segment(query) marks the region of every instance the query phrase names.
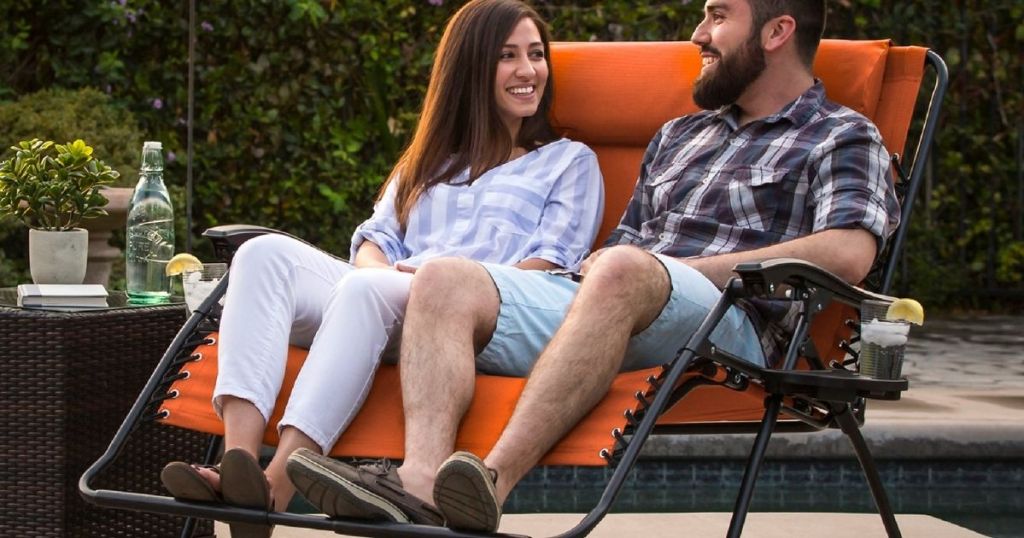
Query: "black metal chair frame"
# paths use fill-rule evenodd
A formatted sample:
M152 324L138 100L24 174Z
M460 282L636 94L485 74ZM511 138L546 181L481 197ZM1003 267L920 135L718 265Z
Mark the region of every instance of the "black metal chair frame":
M720 300L678 356L650 379L647 392L637 393L638 411L626 411L626 430L614 432L616 448L601 454L615 469L598 503L576 526L557 536L563 538L587 535L609 511L646 439L653 434L756 432L727 535L735 538L741 534L771 433L839 428L851 441L888 535L893 538L901 535L875 462L860 431L867 398L896 399L909 387L906 379L876 380L845 369L857 361L856 351L847 344L842 347L850 357L841 364L823 364L809 336L810 324L825 306L835 301L855 308L865 299L892 299L854 286L812 265L798 260L782 259L738 265ZM179 501L170 497L92 488L94 480L115 461L130 435L141 423L158 418L160 405L170 384L180 377L180 368L191 360L191 350L217 328L217 300L226 292L227 277L184 325L159 364L105 453L81 477L78 488L85 499L97 506L189 516L181 535L191 536L195 518L303 527L369 537L423 536L428 537L470 537L478 534L427 526L391 524L328 518L323 516L270 512L231 506ZM790 299L802 303L802 313L782 363L778 369L760 368L713 348L707 338L736 299L776 296L787 287ZM941 57L929 50L925 61L936 74L909 175L903 175L900 156L892 156L901 180L902 219L886 253L873 271L881 294L889 292L906 235L915 197L922 180L948 81L948 71ZM759 383L767 394L762 422L685 425L656 425L657 419L696 386L716 383L739 391ZM222 226L205 232L225 260L245 240L274 230L249 226ZM692 368L723 369L725 376L698 376L680 384L683 374ZM212 436L206 460L213 463L220 449L220 437ZM812 371L794 369L801 355L813 365ZM783 412L791 421L777 422Z

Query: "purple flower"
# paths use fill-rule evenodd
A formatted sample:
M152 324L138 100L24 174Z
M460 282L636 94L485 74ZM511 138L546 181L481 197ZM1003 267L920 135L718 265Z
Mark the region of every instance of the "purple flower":
M151 100L151 104L154 109L159 110L163 108L164 104L161 98L154 98Z
M429 4L433 5L434 6L440 6L443 4L443 0L427 0Z
M132 11L128 11L125 15L127 20L133 25L136 21L136 13Z
M166 159L168 163L175 162L176 160L176 154L172 151L168 151L166 155Z
M126 5L127 1L128 0L118 0L118 3L123 7Z
M207 32L212 32L214 29L214 27L210 22L206 21L202 21L200 25L201 29Z

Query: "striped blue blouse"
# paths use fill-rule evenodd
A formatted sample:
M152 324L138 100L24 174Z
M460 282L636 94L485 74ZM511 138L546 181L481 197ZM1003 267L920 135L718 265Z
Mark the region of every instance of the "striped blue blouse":
M392 264L400 261L411 266L417 266L429 259L445 256L462 257L495 263L512 264L531 258L543 259L565 268L576 268L586 256L595 238L603 211L604 198L603 183L596 155L586 145L566 139L560 139L492 169L467 186L468 168L450 183L434 186L421 197L411 211L406 232L400 230L394 205L395 183L391 183L375 206L373 215L355 230L351 245L352 260L361 243L366 239L379 246Z

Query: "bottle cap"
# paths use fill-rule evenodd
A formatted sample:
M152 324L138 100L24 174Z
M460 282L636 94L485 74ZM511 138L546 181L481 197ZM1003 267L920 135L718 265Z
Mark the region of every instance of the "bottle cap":
M145 141L143 149L153 149L162 150L162 143L159 141Z

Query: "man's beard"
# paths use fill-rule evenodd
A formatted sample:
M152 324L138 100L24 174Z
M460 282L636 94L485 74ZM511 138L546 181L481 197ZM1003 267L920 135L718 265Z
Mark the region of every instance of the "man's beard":
M764 52L761 48L759 36L756 32L736 51L724 56L716 49L710 46L702 47L702 52L710 51L718 54L719 59L710 72L697 79L693 90L693 101L703 109L712 110L735 103L750 84L759 77L766 67Z

